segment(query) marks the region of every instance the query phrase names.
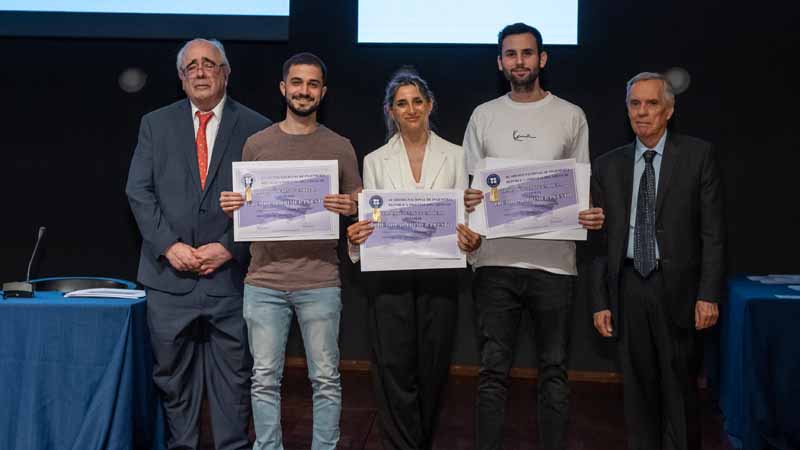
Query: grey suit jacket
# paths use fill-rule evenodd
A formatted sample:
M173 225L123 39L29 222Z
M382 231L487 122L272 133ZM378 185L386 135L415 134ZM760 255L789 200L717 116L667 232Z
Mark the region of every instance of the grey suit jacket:
M658 183L656 203L656 237L659 247L667 300L667 310L674 324L688 328L694 326L694 307L698 299L717 302L722 298L724 286L725 234L721 178L712 145L702 140L670 132L667 138ZM627 251L633 182L634 146L633 142L601 156L592 165L592 197L595 205L603 208L606 218L602 231L592 236L602 241L602 256L595 259L593 270L594 286L592 297L593 313L609 308L616 323L615 334L620 328L620 308L624 307L620 292L620 277Z
M234 257L208 277L207 290L211 295L235 295L242 292L249 254L247 243L234 243L231 221L219 207L220 192L232 190L232 162L240 160L243 146L247 137L271 124L269 119L227 97L208 170L205 189L201 190L195 143L195 135L190 102L185 99L149 113L142 117L137 145L131 162L126 189L130 205L143 239L137 279L146 287L180 295L192 291L200 278L194 273L176 271L163 255L172 244L179 241L195 247L218 241L229 250Z

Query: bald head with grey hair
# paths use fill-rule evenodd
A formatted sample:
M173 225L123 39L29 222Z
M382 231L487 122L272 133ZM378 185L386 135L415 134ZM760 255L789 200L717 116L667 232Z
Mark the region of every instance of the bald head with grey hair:
M179 76L182 77L183 73L183 69L182 65L187 49L192 45L196 43L201 42L211 45L217 49L221 55L222 61L226 68L228 74L230 73L231 67L226 55L226 53L223 45L220 41L215 39L195 38L185 43L178 52L176 59L176 66Z
M674 107L675 103L675 94L672 86L668 79L663 74L652 72L643 72L636 75L627 82L626 89L626 104L628 104L630 100L632 86L638 82L650 80L658 80L662 81L662 98L667 105Z

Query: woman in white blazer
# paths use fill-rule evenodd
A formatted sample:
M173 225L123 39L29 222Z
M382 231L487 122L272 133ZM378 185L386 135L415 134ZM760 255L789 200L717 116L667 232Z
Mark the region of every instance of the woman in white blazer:
M428 449L432 447L441 394L447 380L452 347L458 316L458 274L462 269L363 272L368 300L368 326L373 358L372 374L384 449ZM448 142L431 131L429 118L434 105L434 97L426 82L412 69L400 69L387 84L384 101L384 111L387 129L387 143L365 157L363 171L363 185L365 189L407 190L412 189L466 189L468 183L464 153L461 147ZM348 227L347 233L351 246L351 257L356 261L355 246L367 240L373 229L369 221L360 221ZM480 244L480 235L459 224L459 247L466 252L474 251Z

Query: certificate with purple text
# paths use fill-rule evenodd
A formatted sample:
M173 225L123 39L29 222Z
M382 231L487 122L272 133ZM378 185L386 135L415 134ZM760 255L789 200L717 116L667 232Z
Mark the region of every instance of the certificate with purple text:
M234 213L234 241L273 241L339 239L339 215L324 208L323 200L325 195L339 192L338 179L338 160L326 160L312 161L253 161L233 163L233 190L242 194L246 203Z
M476 184L484 193L483 202L478 206L483 214L476 215L482 222L478 227L489 238L522 236L557 231L579 229L580 225L578 221L579 201L577 193L576 163L574 159L540 162L529 161L509 166L480 169L476 173Z
M360 247L361 271L406 270L441 268L466 268L466 256L458 247L456 225L464 222L465 217L463 201L463 191L452 189L443 190L406 190L402 191L364 190L359 196L359 220L370 220L374 228L373 232Z

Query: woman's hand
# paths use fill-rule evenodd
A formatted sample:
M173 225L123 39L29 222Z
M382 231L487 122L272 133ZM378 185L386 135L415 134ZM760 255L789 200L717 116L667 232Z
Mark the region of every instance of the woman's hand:
M465 252L470 253L478 249L481 244L481 236L463 224L457 224L458 241L458 245L461 250Z
M347 235L348 239L351 243L355 245L359 245L366 241L368 237L372 234L374 228L370 220L361 220L361 221L354 223L347 228Z

